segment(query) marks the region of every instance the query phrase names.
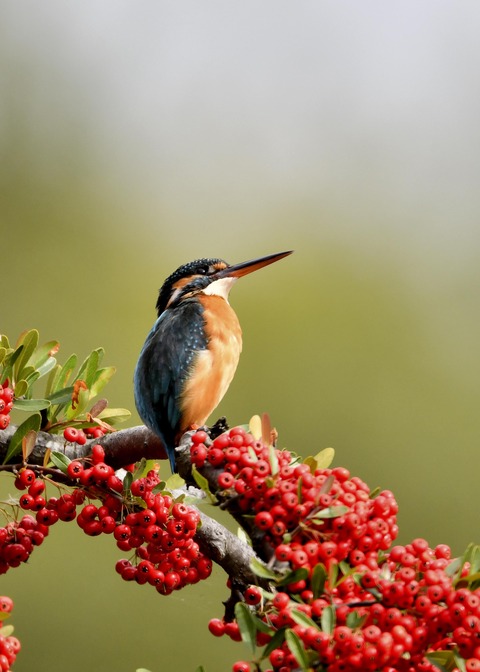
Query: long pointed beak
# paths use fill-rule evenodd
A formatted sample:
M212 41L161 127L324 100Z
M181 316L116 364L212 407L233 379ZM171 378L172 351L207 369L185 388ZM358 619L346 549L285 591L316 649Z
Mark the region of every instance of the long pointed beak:
M284 252L273 254L237 264L229 266L215 274L217 278L224 278L228 277L237 278L242 277L257 270L275 262L293 253L293 250Z

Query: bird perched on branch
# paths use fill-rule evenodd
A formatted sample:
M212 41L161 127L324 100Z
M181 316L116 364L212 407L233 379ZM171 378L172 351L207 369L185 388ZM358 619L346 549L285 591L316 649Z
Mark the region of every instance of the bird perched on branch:
M287 256L293 252L287 251L232 265L218 258L199 259L182 266L167 278L160 290L156 306L158 317L145 342L135 369L134 382L135 401L139 415L147 426L163 440L173 470L175 471L175 448L182 434L193 426L202 426L223 397L234 375L242 347L242 333L238 318L228 302L229 291L237 279Z

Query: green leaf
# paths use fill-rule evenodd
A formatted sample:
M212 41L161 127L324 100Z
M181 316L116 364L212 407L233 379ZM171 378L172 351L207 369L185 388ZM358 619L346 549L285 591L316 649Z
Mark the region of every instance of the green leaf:
M335 455L335 450L331 447L327 447L319 452L315 457L318 469L326 469L330 466L334 459Z
M169 491L181 489L185 485L185 481L178 473L174 473L167 479L166 483L166 487Z
M311 588L315 599L322 595L324 591L325 584L327 577L327 572L325 566L321 563L317 563L312 571L311 582Z
M56 359L53 357L49 357L39 366L36 369L38 373L38 378L43 377L43 376L48 374L56 365Z
M295 658L297 662L300 666L300 669L308 671L310 667L310 663L302 641L298 635L292 629L286 629L285 637L288 647Z
M451 669L451 663L453 663L454 659L452 652L442 651L438 651L434 652L425 654L426 659L436 667L443 672L448 672L449 669Z
M261 632L265 634L273 635L274 631L273 628L254 614L252 614L253 619L254 617L256 630Z
M115 373L117 369L112 366L100 369L95 373L92 385L90 386L91 392L91 397L97 396L103 389Z
M50 455L50 459L54 466L56 467L64 473L67 473L68 466L71 461L65 454L58 451L51 451Z
M464 658L455 653L453 653L454 665L462 672L466 672L466 666Z
M67 360L61 369L59 374L54 388L52 388L51 392L56 392L61 389L65 388L70 377L77 363L77 355L72 354Z
M256 646L256 628L254 619L252 613L246 604L242 602L238 602L235 606L234 611L242 639L250 648L253 654L255 652Z
M206 493L210 499L212 503L216 503L216 497L212 493L209 487L208 481L198 470L195 465L192 464L192 474L196 484L198 485L198 487Z
M23 349L15 364L14 370L16 379L18 379L22 376L22 372L24 368L33 354L38 344L39 336L39 332L35 329L26 332L20 337L20 341L23 346Z
M256 575L262 578L268 579L274 581L276 581L282 576L270 569L257 558L253 557L250 562L250 567L255 574Z
M348 614L346 620L346 625L353 630L359 628L365 621L367 617L367 614L361 615L357 611L353 611Z
M14 626L12 625L4 625L0 630L0 635L3 637L8 637L12 635L14 631ZM8 617L11 614L7 614Z
M332 634L335 626L336 620L336 614L334 606L328 606L323 609L321 616L321 629L328 634Z
M22 441L24 436L31 430L38 432L41 424L41 417L40 413L34 413L26 418L24 422L18 426L10 441L6 455L3 464L8 463L11 459L13 457L21 452Z
M280 648L284 641L285 637L286 628L281 628L276 631L274 635L264 650L262 656L263 658L267 658L274 649Z
M195 671L196 672L206 672L204 667L201 664L200 667L199 665ZM137 672L143 672L142 670L137 670ZM144 672L149 672L150 671L146 671Z
M37 411L45 409L50 406L50 401L46 399L15 399L14 404L14 409L29 412Z
M66 421L70 421L74 419L85 412L89 402L89 398L90 394L88 389L80 388L78 391L78 397L74 408L72 403L68 406L65 412Z
M90 353L82 364L75 378L75 381L80 380L84 380L88 388L91 388L100 362L104 353L104 348L97 348Z
M295 583L301 580L306 580L308 577L308 570L305 568L300 568L288 573L284 578L277 582L277 585L280 586L291 585L289 584Z
M58 351L60 345L58 341L50 341L38 347L37 348L34 354L31 358L31 363L36 367L34 368L40 369L48 359L53 358L54 354Z
M53 393L56 388L57 380L59 379L62 368L58 363L50 372L46 383L45 392L45 396L49 397Z
M11 381L13 377L13 373L16 362L21 355L24 348L24 345L19 345L16 349L9 354L6 359L4 365L4 370L2 376L2 380L5 380L7 377Z
M313 627L318 628L317 624L306 614L300 610L293 608L290 613L293 620L299 625L306 627Z
M150 672L150 670L148 670L145 668L136 668L138 669L134 672ZM204 669L202 667L198 667L200 668L197 668L197 672Z
M3 334L0 334L0 342L1 346L7 349L11 348L10 347L9 341L7 336Z
M5 358L7 353L7 349L4 347L0 347L0 365L2 364Z
M336 586L336 583L338 575L339 568L337 563L335 563L330 565L328 573L328 578L329 584L332 589Z
M28 390L28 384L26 380L22 379L15 384L15 396L19 398L24 396Z
M275 476L279 471L279 466L277 454L276 450L272 444L270 444L269 447L269 461L272 475Z
M56 392L47 396L47 400L50 401L51 405L56 405L63 404L71 402L72 396L74 390L73 385L59 390Z
M113 425L123 422L129 419L132 413L128 410L123 408L107 408L100 413L97 417L107 423Z
M130 491L131 486L133 481L133 475L131 472L127 471L124 478L123 483L123 492L127 495Z
M348 506L342 505L335 506L330 506L318 511L315 515L311 517L312 520L327 519L339 517L345 515L350 510Z

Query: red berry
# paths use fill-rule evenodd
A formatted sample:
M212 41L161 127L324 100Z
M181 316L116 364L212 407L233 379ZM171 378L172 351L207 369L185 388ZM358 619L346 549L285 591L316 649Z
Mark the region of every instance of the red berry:
M250 605L255 605L260 603L262 598L262 593L260 589L256 586L251 585L246 589L244 594L245 602Z
M216 618L214 618L209 621L208 628L211 634L217 637L223 636L225 633L225 624L223 620Z
M66 427L64 430L63 435L65 440L69 442L76 442L79 434L79 432L76 428L72 427Z

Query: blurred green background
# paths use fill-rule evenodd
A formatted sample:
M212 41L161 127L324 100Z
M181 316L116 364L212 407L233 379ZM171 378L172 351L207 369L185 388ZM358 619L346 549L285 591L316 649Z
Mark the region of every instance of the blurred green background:
M82 357L101 344L118 371L107 392L111 405L133 408L132 377L136 358L153 320L157 288L178 265L200 256L220 256L232 262L293 248L294 256L239 282L231 296L244 330L244 351L236 378L216 415L226 414L232 424L245 422L254 414L268 410L280 433L280 444L307 455L333 445L337 461L375 486L392 489L399 502L400 542L424 535L432 545L445 541L459 554L470 540L479 541L478 338L480 170L478 2L283 1L224 3L219 0L172 2L5 0L0 4L1 290L0 330L14 339L23 328L38 327L42 340L60 339L62 362L73 350ZM213 580L164 599L150 589L123 583L112 570L119 553L109 538L85 539L75 525L58 525L28 564L3 576L1 591L15 599L14 625L23 645L15 670L132 672L135 668L192 671L202 662L208 672L223 672L245 654L241 645L215 640L207 632L208 619L221 614L225 577L217 570Z

